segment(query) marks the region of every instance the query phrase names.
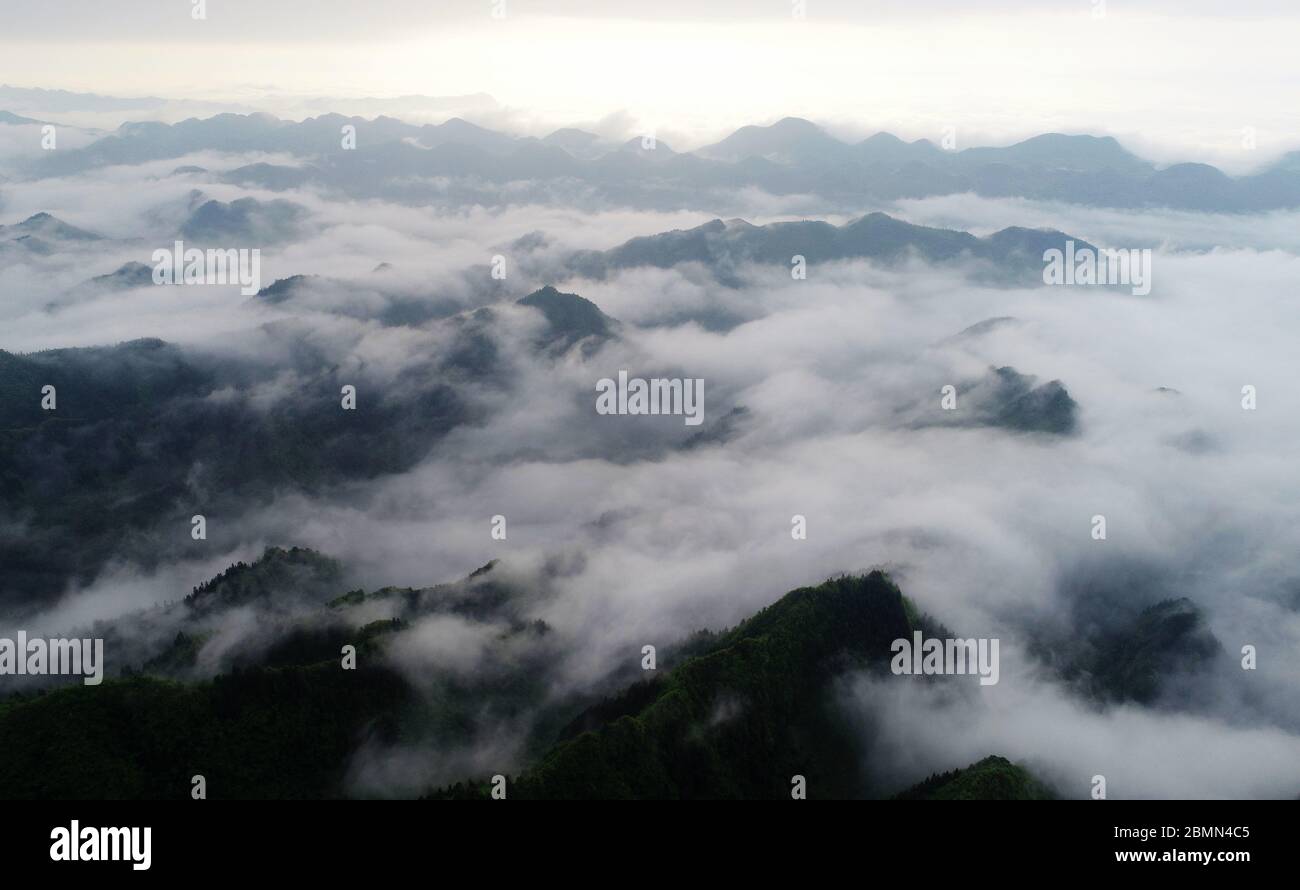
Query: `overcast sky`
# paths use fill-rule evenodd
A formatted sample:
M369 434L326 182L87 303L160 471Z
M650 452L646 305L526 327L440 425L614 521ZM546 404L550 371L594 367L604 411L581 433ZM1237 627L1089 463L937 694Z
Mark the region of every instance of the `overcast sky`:
M364 4L331 0L207 0L205 21L191 18L192 0L47 0L0 5L0 81L11 85L255 103L280 92L340 96L489 93L516 116L519 129L590 123L620 113L629 126L702 142L743 123L770 121L785 115L808 116L850 133L888 129L906 136L938 138L951 125L966 144L1008 140L1050 130L1112 134L1160 159L1208 160L1238 169L1300 144L1300 67L1293 63L1300 4L1273 0L1229 4L1199 0L1105 0L1105 15L1093 15L1101 0L923 0L864 2L806 0L807 18L796 19L793 0L724 0L720 2L505 0L505 18L493 18L494 0L373 0ZM1242 130L1255 128L1258 149L1243 155Z

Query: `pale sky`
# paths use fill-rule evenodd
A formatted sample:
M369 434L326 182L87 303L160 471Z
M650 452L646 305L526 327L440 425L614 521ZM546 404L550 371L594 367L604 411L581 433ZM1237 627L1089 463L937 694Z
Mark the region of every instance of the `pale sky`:
M1129 147L1160 160L1206 160L1231 168L1246 168L1300 144L1300 66L1294 62L1300 30L1300 3L1105 0L1105 15L1096 16L1098 0L911 0L907 3L806 0L806 18L796 19L794 0L505 1L505 18L494 18L494 0L371 0L361 3L333 0L206 0L206 20L192 19L193 0L47 0L0 4L0 84L236 102L272 109L281 94L360 96L491 94L506 110L495 123L526 132L611 121L632 132L651 129L677 147L690 148L746 123L765 123L787 115L808 116L847 136L884 130L936 139L951 125L967 145L1003 142L1050 130L1116 135ZM1243 148L1243 128L1255 130L1257 150Z

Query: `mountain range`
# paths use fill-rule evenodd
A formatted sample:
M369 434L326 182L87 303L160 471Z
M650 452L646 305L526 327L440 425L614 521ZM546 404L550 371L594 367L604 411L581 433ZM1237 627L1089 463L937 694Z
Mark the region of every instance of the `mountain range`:
M0 702L0 797L12 798L182 798L189 794L191 772L204 774L211 797L339 797L354 793L355 761L364 746L416 740L434 752L503 721L519 721L530 741L515 759L529 765L517 779L509 779L510 796L525 798L788 798L794 775L804 776L810 798L880 796L900 790L874 787L862 774L863 743L838 713L832 697L835 678L856 670L881 674L894 638L907 637L923 621L888 577L879 572L795 590L727 632L700 632L663 651L654 671L637 670L635 657L590 691L554 695L557 633L526 615L539 593L517 587L493 563L450 585L329 594L340 578L337 563L310 550L272 548L253 564L238 564L198 587L184 600L95 629L119 652L132 647L141 658L96 689L75 685L34 694L18 694ZM514 653L468 677L453 670L423 667L417 678L393 656L423 622L452 619L493 630L511 643L488 650ZM974 765L972 775L953 787L957 773L932 778L903 796L967 796L977 785L980 796L1012 799L1050 796L1041 782L1001 758ZM209 652L221 650L221 622L239 610L255 609L264 630L213 664ZM486 797L488 784L468 775L425 792L433 798ZM349 644L357 647L357 669L344 671L338 653ZM67 724L82 727L76 738L58 730Z
M22 532L0 538L0 559L6 566L6 596L0 599L0 615L48 601L72 583L89 583L115 555L153 566L192 550L164 530L186 524L199 501L206 511L237 515L283 491L325 495L353 482L402 473L429 457L452 432L483 423L492 416L494 399L515 389L525 368L571 358L589 365L595 381L601 347L622 337L626 326L580 295L545 286L515 301L431 317L418 301L394 296L385 309L330 303L336 294L349 301L358 291L351 283L301 277L276 281L251 300L283 309L299 308L422 326L435 347L414 353L395 379L367 386L367 374L340 368L342 345L317 340L309 325L292 319L265 324L257 333L268 357L257 361L149 338L103 347L48 350L24 355L0 351L0 489ZM1079 408L1060 380L1043 384L1009 366L960 383L962 411L941 413L928 395L897 406L898 415L913 425L992 427L1015 433L1070 435L1079 425ZM690 439L684 431L609 443L594 432L579 453L606 457L613 446L622 460L723 442L735 435L748 410L717 391L708 423ZM112 291L144 280L148 268L129 264L92 285ZM346 383L366 390L354 411L339 410L339 392ZM515 340L510 319L522 313L536 331L526 343ZM58 393L58 411L41 410L40 390L50 384ZM63 546L70 535L79 542L73 553ZM241 430L237 444L225 437L230 429ZM278 393L268 412L265 391Z
M866 675L887 683L960 684L964 678L892 676L887 668L894 640L953 633L924 613L881 570L793 590L728 631L700 631L661 649L648 671L639 650L592 686L565 690L559 680L565 634L531 615L553 595L489 563L459 581L422 588L342 589L345 572L338 562L311 550L270 548L256 562L236 564L176 601L84 629L106 639L110 678L94 688L76 684L17 694L0 701L0 797L177 798L188 796L192 772L204 774L212 797L335 797L367 792L357 786L368 753L414 745L448 761L427 775L443 777L423 793L439 799L487 798L492 784L464 749L508 727L524 740L498 769L514 798L790 798L793 777L803 776L809 797L1046 799L1058 793L1028 771L997 755L899 789L869 775L870 737L846 715L836 693L845 677ZM1106 688L1077 689L1102 707L1113 701L1143 701L1204 653L1204 617L1194 603L1163 603L1118 622L1108 644L1067 663L1043 662L1064 678L1098 674ZM412 642L449 623L468 638L492 638L474 672L467 673L430 652L412 662ZM232 641L227 626L249 613L259 628ZM356 669L344 669L341 654L348 644L356 648ZM59 729L78 725L75 737Z
M991 197L1018 197L1117 208L1161 207L1212 212L1256 212L1300 206L1300 152L1294 152L1253 174L1234 178L1207 164L1182 163L1161 167L1126 150L1114 138L1048 133L1005 147L972 147L948 152L925 139L907 142L884 132L855 143L840 141L807 119L785 118L768 126L746 126L718 142L691 152L674 152L665 145L634 139L625 144L605 144L596 135L568 128L542 138L512 136L454 118L442 124L413 125L391 117L366 118L327 114L294 122L259 113L243 115L227 113L170 124L151 122L127 123L85 147L51 153L32 161L22 172L31 178L61 176L115 164L139 164L203 151L288 153L302 160L296 166L259 162L222 173L227 179L271 189L295 188L310 184L349 195L421 203L449 193L429 180L448 177L494 184L495 192L469 181L459 183L450 194L468 200L499 194L500 182L530 183L517 197L525 201L546 183L577 183L607 201L649 207L705 206L710 193L752 186L777 195L815 194L843 204L968 193ZM355 128L356 148L343 149L344 127Z

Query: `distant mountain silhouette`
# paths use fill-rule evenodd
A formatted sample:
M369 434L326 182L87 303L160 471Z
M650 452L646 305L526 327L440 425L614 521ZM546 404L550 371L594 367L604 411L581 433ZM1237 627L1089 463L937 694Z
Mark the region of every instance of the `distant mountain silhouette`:
M48 241L87 241L100 240L101 236L69 224L46 212L39 212L16 224L6 226L0 224L0 241L17 240L24 238L37 238Z
M39 125L46 122L17 115L7 111L0 110L0 124L15 125Z
M745 126L719 142L699 149L695 153L701 157L732 162L756 158L784 163L815 163L830 162L850 157L854 151L850 146L830 136L818 126L799 118L787 117L769 126Z
M244 197L228 203L211 199L201 204L182 225L179 233L183 238L205 243L222 243L231 246L256 247L288 240L294 236L306 215L305 207L282 199L265 202L255 198Z
M110 273L94 277L90 280L89 284L111 290L129 289L153 284L153 268L146 264L138 262L129 262Z
M924 139L908 143L884 132L853 144L838 139L808 120L788 117L768 126L745 126L716 143L689 153L676 153L659 142L649 151L638 137L620 146L606 145L592 134L566 127L541 139L513 137L455 118L438 125L414 125L385 115L371 119L329 113L295 122L260 114L226 114L168 124L153 122L130 123L82 148L44 154L24 169L32 177L63 175L109 164L135 164L203 151L286 153L313 161L292 174L259 164L231 174L235 180L285 189L309 182L335 187L350 195L419 202L439 193L417 180L435 177L472 178L484 183L565 181L582 183L605 200L644 206L681 207L713 190L753 187L776 194L815 194L844 201L891 200L969 192L989 197L1019 197L1122 208L1155 207L1222 212L1250 212L1300 206L1300 163L1295 152L1256 174L1233 178L1205 164L1177 164L1163 169L1129 152L1112 137L1047 133L1002 147L977 146L949 152ZM461 182L465 201L483 202L486 195L501 195ZM343 127L355 128L356 149L345 152L340 141ZM528 189L515 189L521 201L529 199Z
M1044 249L1064 247L1066 241L1073 239L1078 247L1090 244L1057 231L1008 228L982 239L966 232L910 224L881 213L872 213L839 227L823 221L778 222L757 227L743 220L714 220L694 228L634 238L608 251L577 251L566 262L573 273L601 279L616 270L645 266L669 268L685 263L701 263L713 271L723 283L739 285L738 268L744 263L791 265L793 256L802 256L808 264L851 259L868 259L891 264L913 258L935 263L969 260L986 261L989 273L1026 283L1041 283Z

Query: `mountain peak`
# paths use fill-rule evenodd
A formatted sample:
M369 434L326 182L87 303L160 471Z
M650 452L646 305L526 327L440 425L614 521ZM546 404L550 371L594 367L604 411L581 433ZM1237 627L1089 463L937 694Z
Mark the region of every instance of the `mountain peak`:
M1042 167L1082 171L1120 171L1135 172L1153 169L1153 165L1132 154L1113 137L1078 134L1044 133L1003 148L979 147L965 150L958 156L966 160L1008 162L1014 162Z
M644 141L646 137L640 136L634 136L622 144L622 149L626 151L632 151L645 154L652 153L659 153L663 155L673 155L675 153L667 143L662 140L656 138L653 143L653 147L646 147Z
M806 119L792 116L787 116L773 123L768 129L785 131L789 132L822 133L821 127Z
M565 127L556 130L544 137L542 141L547 142L576 142L588 143L600 139L596 134L573 127Z
M559 346L563 351L578 341L590 336L600 338L608 336L613 329L613 319L603 313L595 303L575 294L561 292L551 285L547 285L517 301L518 305L526 306L540 310L548 322L551 332L544 340L544 346Z
M12 232L20 233L24 236L39 235L45 238L86 241L91 240L99 240L100 236L72 225L45 211L41 211L30 216L19 223L10 227L0 226L0 233L7 228Z
M858 145L906 145L905 141L899 137L891 133L884 131L880 131L862 140Z
M718 143L699 149L697 153L703 157L735 162L755 158L785 162L837 157L849 147L828 135L821 127L805 119L787 116L768 126L751 125L742 127Z
M184 601L190 608L201 611L225 609L258 601L294 599L307 599L319 602L339 581L343 572L338 562L309 548L293 548L268 547L260 557L251 563L238 562L211 579L196 586Z

